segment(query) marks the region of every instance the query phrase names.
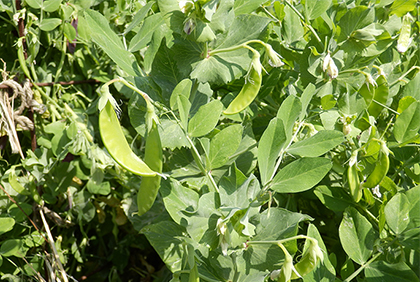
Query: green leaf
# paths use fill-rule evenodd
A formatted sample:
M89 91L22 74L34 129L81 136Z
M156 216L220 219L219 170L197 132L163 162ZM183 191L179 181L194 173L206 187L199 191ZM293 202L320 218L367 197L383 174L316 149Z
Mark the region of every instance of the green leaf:
M303 221L313 220L310 216L299 213L295 213L281 208L270 208L261 213L259 221L257 225L256 232L257 236L253 237L253 241L272 241L291 237L297 234L299 223ZM273 269L273 265L278 265L284 258L284 252L276 245L256 244L250 246L244 255L254 267L263 271L267 269ZM289 251L292 253L296 252L297 248L296 241L292 241L285 244Z
M9 217L0 217L0 235L9 231L12 230L15 223L15 220L13 218Z
M338 105L337 105L340 112L346 115L357 115L367 108L367 106L365 101L363 97L358 93L350 93L350 91L346 91L341 97L338 101Z
M406 229L410 222L409 212L410 208L410 204L408 199L406 195L402 193L398 193L386 204L385 209L385 217L387 222L389 226L396 234L400 234Z
M124 35L128 33L134 28L138 26L144 19L150 9L154 3L155 2L149 2L141 8L136 14L131 22L126 28L124 32Z
M51 31L53 30L61 24L61 19L57 18L46 18L42 20L39 26L40 29L44 31Z
M394 281L403 282L415 282L420 280L417 276L405 262L401 262L394 264L390 264L382 260L378 260L366 266L365 270L366 282L396 282Z
M99 45L110 58L123 70L132 76L141 76L141 73L136 61L134 55L125 49L120 39L114 31L110 27L107 19L102 15L98 12L89 9L85 11L85 15L86 21L90 29L90 34L94 42Z
M53 12L59 9L60 8L61 0L47 0L45 1L44 1L41 8L45 11L48 12Z
M182 268L182 258L184 255L184 250L182 237L184 237L185 229L181 226L173 222L167 221L163 221L158 223L146 226L141 231L146 237L150 243L165 263L169 270L172 272L180 271Z
M0 255L6 257L14 256L19 257L24 257L29 248L24 245L24 240L18 239L9 239L4 241L3 241L1 246L0 249Z
M234 7L235 15L246 14L250 13L254 11L262 4L266 2L265 0L256 0L252 1L244 0L237 0L235 1L234 2Z
M258 181L254 175L247 178L235 166L231 166L229 170L227 175L222 178L220 182L220 193L221 205L225 207L247 208L250 204L258 195L261 189Z
M349 38L355 30L360 29L370 24L374 21L375 15L375 11L373 8L369 8L365 6L360 5L353 8L348 11L339 21L338 25L341 29L341 32L339 36L339 42L340 42Z
M188 99L190 97L192 86L193 84L191 80L187 78L179 82L174 89L170 98L170 105L171 109L175 111L176 110L178 109L177 101L177 97L179 96L183 96Z
M220 208L219 195L213 192L202 195L199 200L197 211L193 215L186 217L188 224L186 227L188 233L195 242L201 243L205 243L213 247L213 248L217 246L219 240L218 236L216 232L216 226L218 218L220 218L220 214L218 211L219 206Z
M210 146L210 150L208 158L209 162L208 166L209 170L214 170L212 169L218 168L226 164L229 159L236 151L242 139L242 125L236 124L237 125L232 125L224 129L218 133L211 139Z
M152 39L153 34L160 28L160 25L162 25L164 21L162 16L161 13L158 13L146 18L142 26L137 34L131 39L128 50L131 52L135 52L147 46L147 45ZM160 41L159 44L160 46Z
M329 187L324 185L320 185L315 188L314 193L323 204L328 208L334 211L339 212L343 211L354 202L352 198L340 188L333 187Z
M235 46L243 43L249 40L253 40L258 39L267 26L272 20L267 17L263 17L247 14L249 15L240 15L235 18L228 31L224 39L221 40L221 42L216 42L217 48L214 50Z
M86 187L90 193L95 194L108 195L111 191L110 183L107 181L104 182L104 172L100 169L98 168L94 170L91 173L89 180L86 185Z
M296 14L289 6L285 6L284 9L285 16L283 21L282 24L282 34L287 44L294 45L302 38L304 34L304 30L300 19Z
M390 8L390 16L394 14L400 17L401 17L407 13L413 11L416 7L417 0L397 0L395 1L393 1L393 3Z
M258 162L261 179L262 184L265 185L271 178L274 172L275 162L278 157L281 150L285 146L286 136L284 130L283 121L278 118L273 118L270 122L267 128L264 132L260 140L258 147Z
M418 212L420 209L420 186L417 186L412 188L405 192L406 197L409 201L410 206L409 211L410 223L408 227L409 228L411 228L418 227L420 222L420 213Z
M157 85L161 88L162 92L162 96L161 100L164 104L169 105L170 95L171 97L172 92L176 86L184 77L178 68L176 58L179 55L173 50L167 48L163 41L152 63L152 66L150 74Z
M334 130L325 130L319 132L313 136L295 143L286 150L287 153L297 155L304 157L316 157L322 155L331 150L340 144L344 141L344 136L342 132Z
M299 98L295 96L291 95L284 100L279 109L277 113L277 117L281 119L283 122L285 132L287 137L286 141L286 145L287 144L291 141L293 133L293 129L296 121L300 115L302 109L302 105Z
M25 3L29 5L31 7L35 9L39 9L41 8L43 4L43 0L26 0Z
M332 0L306 0L305 3L305 15L309 21L317 18L323 14L330 6L332 2Z
M316 91L316 86L313 84L309 84L305 89L302 94L300 100L301 100L302 108L299 118L299 120L303 120L307 114L307 110L312 98L314 95Z
M396 118L394 129L394 134L395 138L399 143L403 143L415 137L419 133L420 127L420 122L419 124L420 116L420 102L413 103Z
M403 97L410 96L414 97L417 101L420 101L420 91L416 91L419 89L420 89L420 72L415 75L415 77L403 88L402 95Z
M198 137L203 136L207 134L214 129L217 124L221 114L223 108L223 104L218 100L213 100L213 101L200 107L196 114L190 119L188 126L188 134L192 137Z
M420 240L419 242L420 236L420 226L416 228L410 229L402 233L398 236L399 243L400 243L404 246L410 249L417 250L415 251L420 252Z
M343 248L347 254L352 260L361 265L367 262L370 257L372 253L375 241L379 236L373 228L371 223L353 207L348 207L344 213L343 218L340 224L339 229L339 235L341 244Z
M224 84L238 78L244 74L245 70L249 67L250 61L248 54L248 50L240 49L235 51L219 53L205 58L197 63L193 65L193 70L191 73L191 79L197 79L200 83L220 84Z
M174 179L169 179L171 180L162 182L160 190L160 194L162 195L165 206L166 209L176 223L181 224L181 219L185 217L185 213L192 213L197 210L199 197L198 193L189 188L184 187L178 181Z
M333 166L330 160L326 158L301 158L289 164L283 168L277 173L272 182L270 188L280 193L296 193L308 190L320 182Z

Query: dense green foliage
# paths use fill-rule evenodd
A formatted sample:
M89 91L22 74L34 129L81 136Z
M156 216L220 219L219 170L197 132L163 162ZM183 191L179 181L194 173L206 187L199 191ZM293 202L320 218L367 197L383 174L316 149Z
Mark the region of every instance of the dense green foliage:
M11 115L5 109L9 102L13 110L24 104L23 96L12 97L13 89L1 89L0 172L0 267L1 279L13 281L49 280L110 281L290 281L408 281L419 281L420 271L420 36L420 6L418 1L360 0L251 1L215 0L176 1L25 0L19 10L14 1L0 0L0 57L4 63L3 82L11 78L23 84L26 76L32 82L35 138L20 122L16 137L11 129L10 117L30 123L23 115L31 111ZM39 86L35 83L84 80L96 79L97 83ZM24 37L19 37L19 18L24 25ZM15 148L17 138L23 150Z

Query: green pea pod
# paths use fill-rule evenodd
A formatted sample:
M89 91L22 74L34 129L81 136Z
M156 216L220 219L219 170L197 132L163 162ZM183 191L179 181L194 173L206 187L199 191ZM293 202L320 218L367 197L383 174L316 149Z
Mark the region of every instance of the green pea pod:
M299 262L295 264L295 268L296 270L302 277L311 272L316 267L317 263L317 258L312 255L310 254L312 253L306 253L300 260ZM296 279L299 278L295 273L292 273L292 279Z
M387 80L383 74L382 74L377 78L376 82L378 86L375 90L373 97L373 99L368 108L368 111L370 115L376 118L378 117L383 108L382 104L383 105L385 105L387 101L389 93L389 89ZM376 103L379 102L380 104Z
M403 17L403 21L399 36L397 42L397 50L401 53L405 53L407 50L411 42L410 36L411 34L411 22L409 14L407 14Z
M157 176L156 173L132 151L124 135L116 114L109 100L99 114L99 129L104 144L110 154L116 162L129 171L137 175L149 177Z
M378 158L378 162L376 164L374 169L363 184L363 187L368 188L373 188L378 185L383 180L387 173L389 168L389 159L387 151L383 148L384 144L380 150Z
M18 39L18 44L17 42L18 47L18 51L17 56L18 54L18 60L20 64L22 70L27 78L31 78L29 70L27 66L26 61L24 54L23 37L22 37Z
M363 187L360 185L360 181L357 169L356 170L356 165L353 165L348 168L347 172L347 176L350 192L355 202L359 202L363 194Z
M156 122L155 120L152 120L152 126L147 136L146 141L145 157L144 159L147 165L152 169L157 172L162 172L162 149L161 142ZM137 196L138 214L139 216L145 213L150 209L154 202L156 198L160 185L161 179L161 175L157 175L153 177L143 177Z
M245 80L245 83L239 94L237 96L230 104L227 109L223 113L226 115L230 115L235 114L240 112L250 105L257 95L259 91L261 86L262 76L262 67L260 61L260 56L258 52L255 52L252 61L250 70Z

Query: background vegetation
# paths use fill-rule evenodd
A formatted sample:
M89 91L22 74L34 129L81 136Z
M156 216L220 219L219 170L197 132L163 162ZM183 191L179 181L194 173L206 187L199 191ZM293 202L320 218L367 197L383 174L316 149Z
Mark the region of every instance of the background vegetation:
M420 274L420 152L420 71L419 1L359 0L254 1L212 0L185 1L167 0L151 1L39 0L13 1L0 0L0 55L3 69L0 108L0 272L2 281L239 281L288 281L291 277L305 281L418 281ZM131 150L144 160L148 133L146 112L150 107L139 93L146 93L156 117L163 154L163 174L157 199L145 200L152 208L139 217L137 204L145 201L138 189L145 178L128 171L126 164L115 161L119 147L104 146L99 129L98 118L104 102L115 100L121 109L119 120ZM233 115L226 110L243 87L250 87L241 101L253 103ZM261 87L255 87L261 77Z

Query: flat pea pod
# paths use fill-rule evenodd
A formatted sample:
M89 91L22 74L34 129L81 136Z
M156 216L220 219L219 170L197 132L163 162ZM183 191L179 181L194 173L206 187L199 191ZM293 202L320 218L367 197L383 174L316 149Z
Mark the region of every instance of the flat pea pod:
M162 172L162 147L157 125L155 121L156 120L152 120L152 125L150 130L146 138L145 158L144 159L146 164L153 170L160 173ZM150 209L154 202L156 198L160 185L161 179L161 175L157 175L153 177L143 177L140 186L137 196L138 214L139 216L145 213Z
M132 151L124 135L115 111L108 100L106 104L99 114L99 128L103 143L114 160L124 168L137 175L149 177L156 176L156 173Z
M376 164L374 169L363 184L363 187L368 188L373 188L378 185L380 184L380 183L385 177L388 171L389 167L389 158L387 152L383 149L383 145L379 153L378 160Z
M23 41L24 37L22 37L18 39L18 44L17 42L18 47L18 51L17 53L19 62L22 70L27 78L31 78L29 70L27 66L26 61L24 54L24 50Z
M406 52L411 42L410 38L411 32L411 22L409 14L405 14L403 18L403 21L399 36L397 42L397 48L398 52L402 53Z
M347 178L349 186L350 193L353 198L355 202L359 202L362 197L363 193L363 188L360 184L360 181L357 169L356 170L356 165L352 165L351 167L350 165L347 171Z
M373 99L368 107L368 113L372 116L376 118L377 118L384 107L381 105L385 105L387 102L389 94L389 88L388 83L384 75L382 74L377 78L376 82L378 86L375 90L373 95ZM379 102L380 104L376 103Z
M302 277L311 272L316 267L317 263L317 257L315 257L310 253L306 253L300 260L299 262L295 264L295 268L296 270ZM292 279L296 279L299 278L295 273L292 273Z
M240 112L250 105L257 95L260 89L262 80L262 67L260 61L260 57L259 53L254 53L253 60L252 58L251 68L245 80L245 83L239 94L237 96L229 105L227 109L223 112L225 115L229 115L236 114Z

